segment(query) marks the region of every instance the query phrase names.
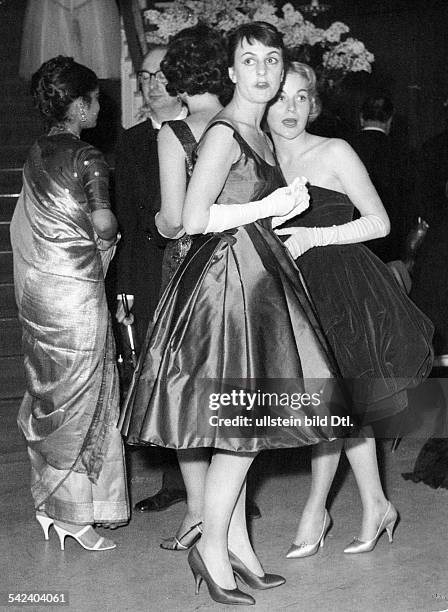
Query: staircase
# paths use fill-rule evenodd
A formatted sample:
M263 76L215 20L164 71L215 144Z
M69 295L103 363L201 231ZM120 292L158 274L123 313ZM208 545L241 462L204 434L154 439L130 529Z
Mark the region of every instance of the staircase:
M23 358L21 348L21 332L14 296L12 255L9 234L9 227L15 204L21 189L22 177L22 168L28 150L36 137L42 133L42 124L33 106L29 91L29 86L18 77L21 32L25 8L26 0L4 0L0 4L0 55L1 59L0 90L2 94L0 101L0 400L20 397L24 391Z

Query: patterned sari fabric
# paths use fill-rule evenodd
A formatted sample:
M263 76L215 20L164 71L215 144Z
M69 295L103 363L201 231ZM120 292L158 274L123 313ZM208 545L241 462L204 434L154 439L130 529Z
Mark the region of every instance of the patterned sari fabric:
M22 326L27 388L19 413L18 422L26 438L32 466L32 492L36 508L41 508L54 518L80 524L106 521L123 522L129 517L122 444L117 428L119 398L114 343L106 300L103 269L109 257L102 257L96 245L91 213L95 210L108 207L108 168L99 152L70 134L49 134L34 145L24 168L23 187L11 224L11 238L13 247L15 291Z

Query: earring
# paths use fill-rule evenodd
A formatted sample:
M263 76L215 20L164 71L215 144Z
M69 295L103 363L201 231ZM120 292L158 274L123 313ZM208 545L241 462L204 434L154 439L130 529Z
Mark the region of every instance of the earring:
M85 108L82 104L80 107L80 118L81 122L85 122L87 120L87 116Z

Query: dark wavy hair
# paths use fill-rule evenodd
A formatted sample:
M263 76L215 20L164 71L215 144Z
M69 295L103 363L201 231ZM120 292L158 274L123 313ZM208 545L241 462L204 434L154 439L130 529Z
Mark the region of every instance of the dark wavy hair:
M248 23L242 24L231 31L228 36L228 68L234 65L235 53L238 46L244 40L250 43L254 41L258 41L266 46L278 49L284 54L284 44L282 34L273 25L263 21L256 21Z
M91 102L91 95L98 87L98 78L92 70L83 65L76 63L73 58L60 55L47 61L33 74L31 82L31 92L36 106L48 124L53 125L66 120L69 107L73 101L80 97L88 104Z
M173 96L182 93L193 95L209 93L224 97L230 93L232 88L227 69L226 47L223 38L219 32L203 24L199 24L193 27L183 29L171 38L168 47L167 52L161 63L161 68L168 82L166 86L167 92Z

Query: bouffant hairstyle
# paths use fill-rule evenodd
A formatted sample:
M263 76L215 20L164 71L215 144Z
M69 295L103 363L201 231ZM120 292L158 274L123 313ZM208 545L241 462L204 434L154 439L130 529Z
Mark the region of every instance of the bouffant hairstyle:
M91 95L98 87L98 79L95 73L87 67L75 62L73 58L60 55L47 61L33 74L31 82L31 92L36 106L48 124L53 125L61 122L67 119L67 113L72 102L81 97L88 105L91 101Z
M382 94L368 96L363 103L361 109L361 116L366 121L370 120L385 123L392 117L394 110L392 102L388 97Z
M317 79L316 74L313 68L307 64L295 61L289 61L286 65L286 74L291 73L297 74L307 80L308 84L307 90L310 100L310 113L308 119L308 123L310 123L316 119L319 115L322 107L317 90Z
M255 41L257 41L268 47L272 47L280 50L283 55L284 49L284 44L282 34L272 25L266 22L260 21L254 21L254 22L242 24L230 32L228 36L228 67L233 66L237 47L245 40L251 44Z
M168 82L166 86L167 92L173 96L183 93L190 95L210 93L220 96L226 96L231 90L231 83L228 76L225 44L219 32L203 24L199 24L192 27L183 29L170 39L166 55L161 63L161 68Z

